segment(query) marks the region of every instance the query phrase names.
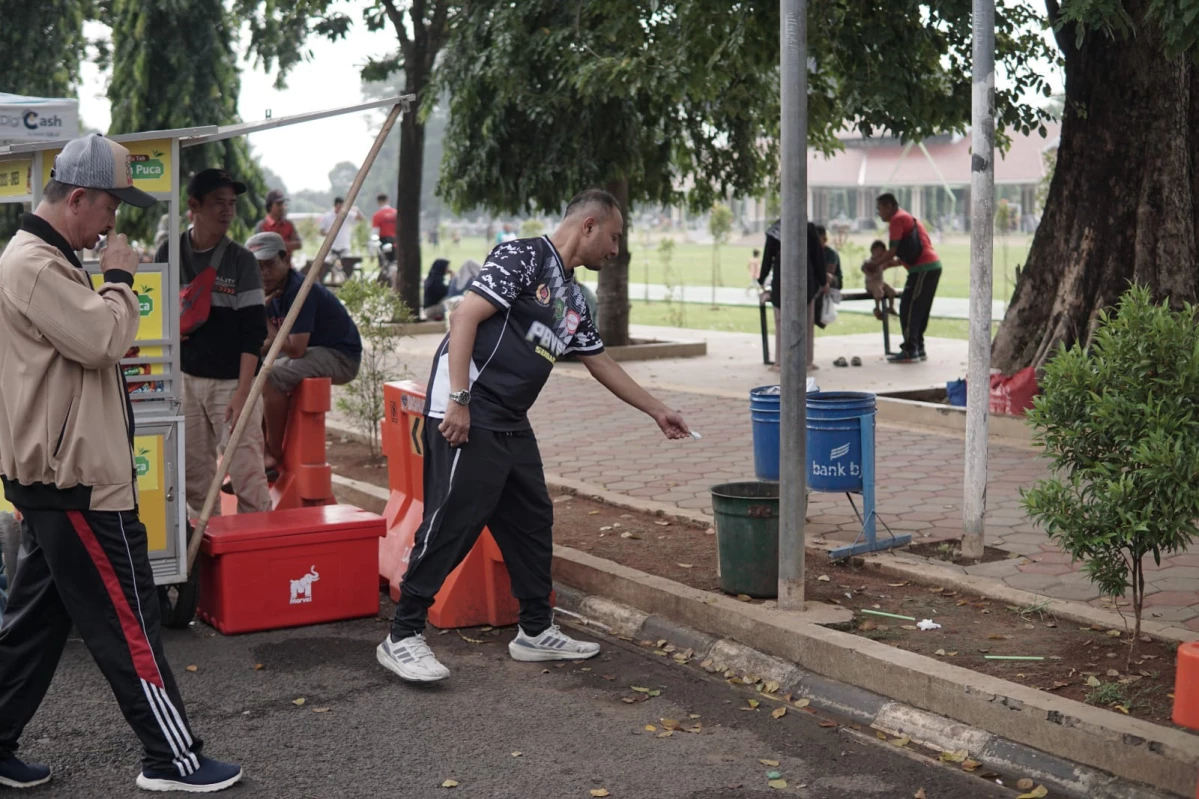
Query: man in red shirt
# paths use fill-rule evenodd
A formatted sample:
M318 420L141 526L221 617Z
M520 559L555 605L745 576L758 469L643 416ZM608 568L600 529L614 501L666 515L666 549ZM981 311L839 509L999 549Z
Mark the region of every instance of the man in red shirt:
M270 232L277 233L282 236L288 247L287 254L290 260L292 253L301 248L302 242L294 224L286 216L288 200L280 189L273 189L268 192L265 202L268 216L258 223L255 229L255 233Z
M376 199L380 207L372 217L372 227L377 230L381 242L390 241L394 243L396 236L397 210L389 204L387 194L379 194Z
M877 208L880 218L889 224L889 248L870 262L876 267L886 268L904 265L908 274L901 297L900 317L904 340L898 353L889 357L891 363L910 363L927 360L924 343L924 334L927 328L935 293L941 274L942 266L925 227L908 212L900 208L894 195L887 193L878 196Z

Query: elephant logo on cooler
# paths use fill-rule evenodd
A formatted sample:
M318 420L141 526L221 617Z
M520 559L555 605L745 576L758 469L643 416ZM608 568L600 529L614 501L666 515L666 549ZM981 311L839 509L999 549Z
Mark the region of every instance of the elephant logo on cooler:
M314 565L310 567L310 572L298 579L294 579L290 581L290 604L295 604L308 603L312 602L312 584L320 579L319 573L315 569Z

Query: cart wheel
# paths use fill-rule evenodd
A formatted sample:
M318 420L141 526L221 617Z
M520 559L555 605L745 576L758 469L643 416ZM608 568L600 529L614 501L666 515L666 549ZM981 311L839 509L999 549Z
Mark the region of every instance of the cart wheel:
M159 586L158 591L163 626L173 629L187 629L194 618L199 598L199 574L200 564L196 563L188 579L184 582Z

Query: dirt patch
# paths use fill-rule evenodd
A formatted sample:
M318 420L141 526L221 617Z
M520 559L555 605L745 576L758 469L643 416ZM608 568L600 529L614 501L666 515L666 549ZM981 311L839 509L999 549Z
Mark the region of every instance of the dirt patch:
M1083 626L1067 620L1058 620L1042 606L1015 607L973 594L889 577L855 559L833 563L823 550L807 550L806 598L837 604L855 610L854 633L883 643L1151 722L1170 726L1176 647L1153 640L1139 642L1131 667L1126 663L1130 634L1125 630ZM636 569L707 591L720 591L716 573L716 537L707 528L648 514L630 512L580 496L555 494L555 542ZM329 440L327 456L336 473L379 486L387 486L386 461L370 458L365 446L353 441ZM942 625L938 630L920 631L915 625L925 618ZM1044 660L987 660L986 656L1038 656ZM910 617L906 619L875 615L867 611Z
M984 554L981 559L965 558L961 556L960 542L952 540L934 543L922 543L910 545L905 551L931 560L938 560L964 566L975 565L1011 559L1017 559L1021 557L1018 553L1011 553L1007 551L991 547L984 547Z

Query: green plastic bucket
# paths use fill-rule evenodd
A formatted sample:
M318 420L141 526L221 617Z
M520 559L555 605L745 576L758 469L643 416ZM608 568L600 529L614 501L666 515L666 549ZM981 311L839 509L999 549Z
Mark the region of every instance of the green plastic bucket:
M718 577L721 590L731 594L744 594L757 598L772 598L777 597L779 516L779 484L774 482L754 481L722 484L711 488L718 552Z

